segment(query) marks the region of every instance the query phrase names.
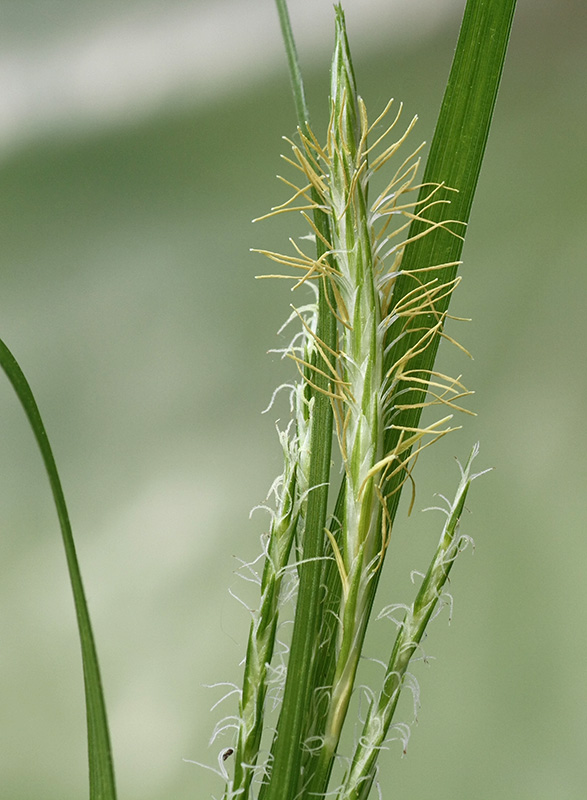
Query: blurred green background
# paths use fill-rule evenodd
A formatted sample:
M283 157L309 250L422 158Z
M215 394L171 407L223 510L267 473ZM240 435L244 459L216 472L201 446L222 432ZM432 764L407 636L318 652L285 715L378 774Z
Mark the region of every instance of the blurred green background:
M268 267L249 247L286 247L287 218L251 226L250 220L286 197L273 175L284 170L279 155L296 126L275 12L270 0L198 2L11 2L0 1L0 334L19 360L38 398L61 471L94 621L108 701L120 800L184 800L221 794L217 778L182 758L214 763L227 739L207 748L212 728L231 702L209 713L221 692L202 685L239 679L248 626L247 613L227 592L242 593L234 557L255 557L265 519L248 516L281 468L274 424L279 410L260 416L276 385L288 379L292 369L265 351L280 344L276 332L292 300L286 284L253 280ZM406 574L424 568L442 521L420 511L437 491L450 494L458 482L452 456L465 458L474 440L482 441L478 465L497 468L473 486L465 529L476 541L474 557L465 554L453 573L454 615L449 628L446 612L433 624L425 646L431 664L415 664L423 701L406 758L397 744L381 757L383 798L572 800L585 795L587 723L587 514L585 325L587 229L585 136L586 14L583 0L520 0L494 123L464 253L463 280L451 310L474 321L450 329L475 356L473 362L445 347L440 361L474 389L477 416L419 461L416 509L409 520L401 513L393 536L405 553L384 583L381 602L408 602ZM79 647L56 518L35 444L6 379L0 383L0 797L12 800L75 800L87 796L84 706ZM414 142L431 137L464 6L456 0L346 0L347 18L360 90L374 114L392 95L405 102L405 119L420 114ZM327 103L332 12L329 0L291 0L316 130L323 135ZM393 631L379 622L371 640L371 654L386 658ZM398 719L412 720L409 702Z

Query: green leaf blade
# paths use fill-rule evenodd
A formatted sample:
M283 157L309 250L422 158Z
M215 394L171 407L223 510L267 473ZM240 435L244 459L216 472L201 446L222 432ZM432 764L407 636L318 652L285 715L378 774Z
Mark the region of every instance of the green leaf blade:
M413 270L447 264L445 268L420 273L419 277L423 283L434 278L441 285L455 280L464 242L465 226L468 222L485 150L503 68L516 4L516 0L468 0L464 14L456 50L425 170L419 200L423 200L430 191L430 184L440 184L456 191L442 188L434 196L434 200L451 201L433 204L427 211L426 218L434 223L446 223L448 230L440 226L422 235L428 226L425 222L414 220L407 235L410 240L403 255L402 268ZM430 346L410 360L409 369L425 371L433 368L439 341L436 336ZM406 335L389 349L385 365L389 368L419 335L408 330ZM417 427L422 408L411 408L398 413L397 426ZM415 287L414 277L399 275L393 297L402 298ZM390 495L389 511L392 519L396 512L400 494L393 485L387 488ZM386 451L391 452L398 441L399 431L391 428L386 434ZM402 401L405 405L423 402L425 391L407 394ZM448 294L435 303L434 313L439 316L446 312L450 299ZM388 342L393 342L401 332L398 326L390 326ZM421 317L414 320L413 329L427 322ZM454 219L457 224L446 222Z
M116 790L108 724L97 653L67 508L58 472L46 431L35 399L27 380L18 363L5 343L0 339L0 364L13 387L26 415L39 447L49 480L60 525L75 606L82 656L86 706L89 770L89 800L116 800Z

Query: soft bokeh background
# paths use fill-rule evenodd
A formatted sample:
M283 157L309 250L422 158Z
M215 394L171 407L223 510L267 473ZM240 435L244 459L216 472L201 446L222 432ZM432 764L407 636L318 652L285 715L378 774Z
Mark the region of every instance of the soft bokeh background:
M214 763L221 743L208 750L208 738L222 710L208 711L221 694L202 685L238 679L248 626L247 614L227 592L240 590L233 556L254 557L265 520L247 516L279 471L279 450L273 426L277 411L261 417L274 386L288 378L288 366L266 354L291 300L286 286L252 279L267 267L250 246L284 247L288 220L251 225L249 221L285 196L276 181L283 136L296 128L275 12L270 0L74 2L67 0L0 1L0 334L19 358L42 408L64 482L95 625L110 715L121 800L187 800L221 793L217 779L182 758ZM572 800L585 795L587 722L587 553L585 396L586 224L586 14L583 0L521 0L464 256L463 280L453 310L475 321L452 329L475 356L474 362L446 350L442 362L475 388L478 417L420 461L417 510L431 503L433 491L452 492L458 478L452 455L464 458L475 439L483 443L478 465L497 468L473 487L466 524L476 543L475 557L465 556L453 572L454 616L438 618L426 643L431 665L416 664L423 704L405 759L397 746L382 758L383 797ZM87 796L82 678L73 612L56 520L35 444L6 380L0 381L0 795L11 800L75 800ZM418 137L430 139L459 26L460 0L346 0L347 17L360 88L372 109L380 109L392 93L420 116ZM291 0L316 128L324 131L332 23L330 0ZM402 513L394 536L406 551L397 583L383 586L385 600L405 601L406 571L424 567L441 522L433 514ZM386 656L392 631L380 622L371 644L373 655Z

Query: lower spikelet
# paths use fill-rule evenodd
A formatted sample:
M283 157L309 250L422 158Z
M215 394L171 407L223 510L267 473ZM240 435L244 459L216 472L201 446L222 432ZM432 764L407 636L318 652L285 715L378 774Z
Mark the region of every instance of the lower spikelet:
M238 721L234 751L234 773L228 797L246 797L256 776L265 776L266 766L258 762L264 726L265 706L268 698L274 707L279 702L285 673L283 653L287 648L283 644L280 653L275 654L280 606L295 589L295 580L288 590L283 577L291 577L288 565L295 538L303 533L305 500L308 490L309 434L313 402L312 398L307 396L304 377L300 381L289 386L292 420L285 430L278 431L284 458L284 473L274 482L269 494L274 499L273 508L265 503L260 507L269 511L271 524L263 545L265 560L263 572L259 579L261 594L259 610L253 613L248 643L242 692L240 696ZM302 331L293 338L289 346L283 349L283 354L303 364L310 359L314 346L315 306L310 304L294 312L290 318L302 320ZM270 665L275 656L278 664Z

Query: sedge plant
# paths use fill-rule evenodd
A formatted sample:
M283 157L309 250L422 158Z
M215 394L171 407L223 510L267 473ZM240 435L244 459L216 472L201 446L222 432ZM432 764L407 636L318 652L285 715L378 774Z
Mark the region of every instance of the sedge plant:
M270 490L270 523L263 541L263 566L244 565L249 577L260 584L260 600L251 622L241 687L234 687L239 711L217 725L214 737L232 730L233 741L219 752L217 771L224 782L223 800L306 800L317 797L366 800L377 780L377 759L389 738L405 738L407 727L393 718L403 687L416 688L408 669L429 622L439 608L445 584L457 556L469 542L459 523L475 471L476 444L462 468L453 500L444 499L445 521L427 571L417 575L413 598L379 609L378 615L393 620L398 628L386 645L384 676L377 687L362 687L368 704L359 721L351 709L368 626L374 611L383 565L392 548L401 489L414 486L413 469L418 455L456 428L455 414L471 413L460 404L470 393L459 379L441 374L433 365L441 338L454 342L445 332L449 301L460 280L457 270L503 66L516 0L471 0L467 2L454 60L423 176L419 177L421 147L412 144L415 120L404 124L400 105L391 102L372 117L358 92L342 7L335 7L335 40L331 71L329 124L322 139L312 129L285 0L276 0L290 71L299 128L286 158L293 175L283 179L293 194L268 214L301 213L309 231L302 241L292 239L289 254L258 250L279 265L278 277L293 281L297 301L286 324L297 328L282 353L291 360L295 378L287 384L292 420L278 432L285 465ZM65 500L49 441L31 389L10 349L0 340L0 362L22 404L41 451L59 517L78 621L86 696L90 800L117 799L106 712L93 634ZM349 753L340 750L344 726L357 727L361 728ZM284 640L283 608L294 605L292 635ZM280 706L276 719L267 711L276 701Z
M402 128L401 109L391 101L372 121L358 93L342 7L335 7L335 42L331 69L330 118L323 143L310 126L299 65L285 2L277 0L298 117L298 134L286 159L295 176L283 179L293 194L267 215L300 212L308 225L308 242L291 239L289 254L258 250L283 269L267 277L287 279L304 298L287 320L298 327L284 353L297 368L297 380L288 385L292 419L280 433L285 469L272 488L271 524L263 545L264 565L259 575L253 565L244 565L260 585L261 600L251 622L238 713L217 725L215 735L234 730L234 745L219 754L220 773L225 781L224 799L283 800L330 796L345 800L367 798L375 781L379 754L389 737L405 736L406 726L394 723L394 714L403 686L415 683L407 668L438 606L451 568L469 540L459 524L472 480L477 444L463 467L453 501L447 500L438 546L411 602L395 604L379 611L396 622L397 630L380 687L365 689L368 707L353 752L334 770L384 562L389 550L401 489L413 481L412 472L417 456L455 428L454 413L471 413L460 404L470 393L460 380L433 369L440 339L453 341L444 331L450 298L461 279L456 273L513 14L514 3L468 3L449 84L424 178L418 179L421 147L409 147L415 119ZM497 30L499 42L485 42L493 62L477 101L482 107L473 144L465 138L470 132L466 73L480 64L479 33ZM291 579L295 580L295 609L291 639L279 641L281 605L292 600ZM276 726L271 732L266 714L268 691L283 698ZM439 409L425 424L419 419L424 408ZM372 190L377 174L386 173L382 189ZM337 462L342 474L337 487Z

